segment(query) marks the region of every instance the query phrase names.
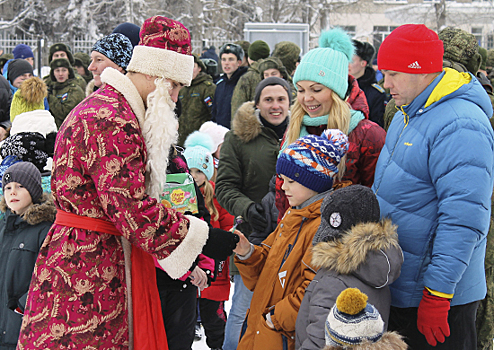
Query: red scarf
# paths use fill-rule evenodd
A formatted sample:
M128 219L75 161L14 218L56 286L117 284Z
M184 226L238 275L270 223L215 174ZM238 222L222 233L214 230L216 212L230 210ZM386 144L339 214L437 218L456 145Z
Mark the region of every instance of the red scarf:
M131 273L132 277L133 332L133 341L135 350L168 350L166 335L162 315L160 299L157 288L156 275L153 257L137 247L132 247L131 257L132 269ZM106 233L118 236L123 236L111 222L101 219L92 218L85 216L81 216L58 209L55 224L70 227Z

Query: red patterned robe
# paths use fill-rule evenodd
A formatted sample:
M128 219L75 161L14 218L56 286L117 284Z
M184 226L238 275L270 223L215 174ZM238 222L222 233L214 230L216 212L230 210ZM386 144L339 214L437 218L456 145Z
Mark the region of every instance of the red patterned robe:
M127 77L113 71L107 75L108 84L85 99L70 113L58 133L52 172L52 191L57 208L74 214L111 221L125 238L99 232L53 225L42 247L35 267L17 349L128 349L131 344L129 333L129 298L123 245L131 243L133 249L141 249L156 257L170 276L176 278L184 274L201 251L208 235L207 224L197 219L184 216L164 207L145 193L146 149L137 117L143 118L145 109L139 93Z

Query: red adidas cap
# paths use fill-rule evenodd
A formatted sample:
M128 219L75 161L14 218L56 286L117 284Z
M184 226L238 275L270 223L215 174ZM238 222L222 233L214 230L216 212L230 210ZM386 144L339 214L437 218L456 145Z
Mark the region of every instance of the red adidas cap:
M407 24L399 27L386 37L379 49L378 56L378 70L389 70L412 74L424 74L440 72L442 71L444 49L443 42L439 39L437 34L422 24Z

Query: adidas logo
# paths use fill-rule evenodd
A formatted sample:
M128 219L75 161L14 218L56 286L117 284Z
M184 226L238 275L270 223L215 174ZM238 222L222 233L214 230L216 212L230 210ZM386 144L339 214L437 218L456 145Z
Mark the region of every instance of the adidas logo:
M421 69L421 67L418 62L419 61L416 61L414 62L409 65L408 64L408 68L417 69Z

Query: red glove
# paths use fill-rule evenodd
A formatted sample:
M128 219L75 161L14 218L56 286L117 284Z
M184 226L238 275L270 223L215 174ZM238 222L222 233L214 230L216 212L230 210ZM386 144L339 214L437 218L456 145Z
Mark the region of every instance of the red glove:
M450 330L448 322L448 312L450 308L450 300L442 297L431 295L428 290L424 288L423 296L418 308L417 326L419 331L425 336L428 343L432 346L436 346L438 341L442 343L445 341L445 337L450 337Z

